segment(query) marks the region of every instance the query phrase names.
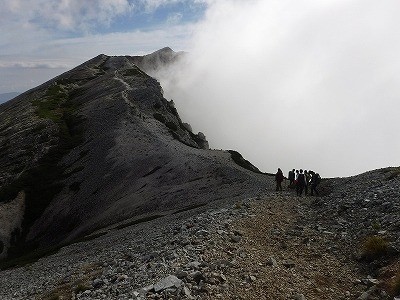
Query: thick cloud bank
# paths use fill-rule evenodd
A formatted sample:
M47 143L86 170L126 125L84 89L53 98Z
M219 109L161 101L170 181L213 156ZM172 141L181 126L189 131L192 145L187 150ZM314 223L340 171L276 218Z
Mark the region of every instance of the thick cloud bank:
M187 61L183 65L167 74L160 75L166 97L174 99L185 121L189 121L195 130L204 131L212 148L236 149L263 171L273 172L280 166L286 174L290 168L312 169L320 172L322 176L344 176L357 174L371 169L400 164L399 114L400 50L400 5L399 1L343 0L313 1L309 0L251 1L232 1L212 1L207 14L196 29Z

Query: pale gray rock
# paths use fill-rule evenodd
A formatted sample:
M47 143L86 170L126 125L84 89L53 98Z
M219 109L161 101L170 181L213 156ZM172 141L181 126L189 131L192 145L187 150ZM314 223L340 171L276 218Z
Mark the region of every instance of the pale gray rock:
M182 284L182 280L173 275L170 275L165 278L161 280L154 284L154 290L156 293L166 289L173 288L171 287L179 288Z
M268 266L277 267L278 265L277 261L272 257L271 257L266 261L266 265Z
M296 300L306 300L306 297L302 294L297 294L295 295L294 295L293 299Z

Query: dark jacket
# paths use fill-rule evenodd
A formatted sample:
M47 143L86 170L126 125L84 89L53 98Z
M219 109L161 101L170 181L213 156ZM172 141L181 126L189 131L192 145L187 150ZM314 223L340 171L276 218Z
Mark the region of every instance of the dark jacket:
M278 171L275 175L275 181L280 182L282 182L284 178L284 176L282 172L283 171Z

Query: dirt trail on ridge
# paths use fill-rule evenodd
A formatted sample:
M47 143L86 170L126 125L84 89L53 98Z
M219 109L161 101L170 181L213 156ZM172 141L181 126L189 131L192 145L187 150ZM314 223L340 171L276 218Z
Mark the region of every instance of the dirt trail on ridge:
M228 244L217 245L220 249L211 254L210 260L219 261L225 259L236 259L238 267L230 269L231 274L227 274L227 283L225 291L216 297L223 299L305 299L309 300L336 299L356 299L366 288L355 284L356 280L362 277L354 261L349 260L344 254L331 253L333 248L340 247L340 243L331 232L323 232L313 224L309 224L307 204L315 198L307 197L296 197L290 191L262 196L250 205L249 216L232 223L233 228L242 236L242 240L233 247Z

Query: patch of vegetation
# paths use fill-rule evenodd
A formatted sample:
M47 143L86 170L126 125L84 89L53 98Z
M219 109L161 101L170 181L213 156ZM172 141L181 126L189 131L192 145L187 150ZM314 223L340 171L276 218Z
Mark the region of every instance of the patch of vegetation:
M9 255L10 259L20 256L33 251L37 245L33 243L27 246L24 241L27 230L42 213L58 193L63 189L63 185L62 181L66 178L65 171L66 167L60 164L64 156L81 143L82 139L81 123L82 119L75 114L76 106L68 95L68 93L63 87L56 83L48 88L43 99L35 100L31 103L37 107L36 113L39 117L52 120L58 127L58 144L53 147L46 155L39 160L36 167L23 172L20 177L0 190L0 201L10 201L14 199L21 190L25 191L26 199L26 206L24 220L22 225L23 231L17 243L9 249Z
M74 291L76 294L81 293L87 290L90 290L91 287L87 284L83 283L79 283L74 289Z
M81 267L76 271L72 273L70 277L66 280L62 280L58 285L49 292L42 295L40 295L40 299L46 300L61 299L72 299L71 295L81 293L87 290L92 288L91 282L97 277L101 274L101 267L96 264L86 264Z
M65 102L67 98L67 94L64 90L60 84L55 84L48 88L45 95L43 99L38 99L31 102L37 107L36 113L40 118L49 119L53 120L55 123L59 122L62 116L62 106L64 102Z
M374 235L370 236L365 239L362 245L362 257L368 261L372 261L381 257L387 254L389 245L388 243L383 237Z
M48 88L45 94L43 99L38 99L31 102L37 107L36 113L40 118L49 119L51 120L58 126L60 138L68 143L74 143L77 141L70 140L75 138L76 134L70 131L77 127L75 126L78 120L74 115L74 114L77 109L77 105L75 105L68 93L62 86L56 82L56 83Z
M235 163L244 168L251 171L257 173L262 174L264 174L260 171L253 165L247 160L245 160L239 152L232 150L228 150L228 151L231 155L231 157Z

